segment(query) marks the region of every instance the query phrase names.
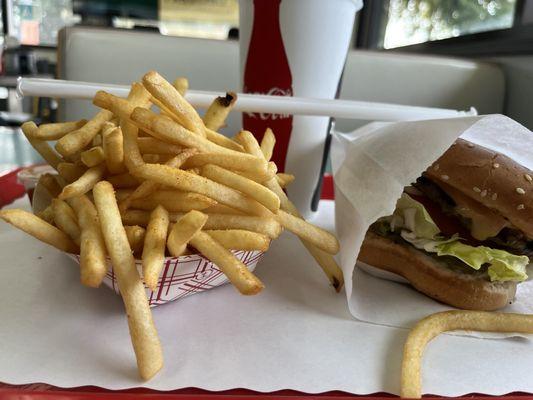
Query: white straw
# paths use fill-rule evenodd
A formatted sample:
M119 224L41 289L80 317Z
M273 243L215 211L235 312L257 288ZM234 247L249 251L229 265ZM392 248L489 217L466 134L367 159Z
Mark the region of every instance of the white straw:
M396 104L358 101L305 98L278 96L257 95L238 93L234 110L251 113L282 114L325 116L350 119L389 121L414 120L449 118L477 115L476 109L472 108L468 111L460 111L449 109L400 105ZM126 97L129 91L129 86L84 82L48 79L26 78L18 78L17 93L21 96L32 96L62 98L92 99L98 90L104 90L112 94L122 97ZM194 107L207 108L215 97L224 95L226 93L188 90L186 98Z

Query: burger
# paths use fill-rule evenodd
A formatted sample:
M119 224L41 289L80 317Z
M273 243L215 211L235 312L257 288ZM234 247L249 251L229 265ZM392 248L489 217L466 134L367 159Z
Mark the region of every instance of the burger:
M459 138L455 143L410 186L405 188L393 214L379 219L367 231L359 256L359 261L379 269L402 276L417 290L439 301L458 308L477 310L497 310L513 302L517 285L527 279L526 267L533 259L533 172L505 155Z

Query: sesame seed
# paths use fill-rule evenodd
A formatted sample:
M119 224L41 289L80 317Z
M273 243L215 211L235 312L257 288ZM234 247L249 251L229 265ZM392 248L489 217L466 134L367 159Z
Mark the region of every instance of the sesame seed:
M481 197L485 197L487 194L487 190L482 190L484 191L481 191L480 195Z
M493 165L493 169L494 168L496 169L500 167L500 164L498 163L494 163Z
M525 208L524 204L520 204L517 206L517 210L521 210L525 209Z
M519 187L517 187L516 190L517 193L523 195L526 193L524 189Z
M447 181L445 180L449 180L449 176L447 175L441 175L441 179Z
M473 187L473 191L477 193L480 193L481 191L481 189L477 187Z
M525 175L524 173L524 177L527 181L532 182L533 180L533 178L530 176L532 175L530 175L526 173Z
M473 143L469 143L466 145L470 148L473 148L474 146L474 144Z
M492 200L496 200L498 196L497 192L496 194L495 192L491 197Z
M436 171L438 171L440 167L440 165L439 164L435 164L434 169Z

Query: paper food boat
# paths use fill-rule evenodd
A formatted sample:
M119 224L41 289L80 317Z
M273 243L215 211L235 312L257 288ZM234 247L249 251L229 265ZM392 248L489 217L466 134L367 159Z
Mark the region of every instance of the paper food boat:
M228 280L216 265L206 258L199 254L193 254L177 257L165 257L164 266L158 280L157 288L154 292L145 285L145 289L150 306L153 307L186 297L228 283ZM231 250L235 257L245 264L250 271L254 270L265 252L258 251ZM38 212L47 207L51 200L49 193L37 184L33 193L33 211ZM102 282L107 286L119 294L119 286L109 258L108 259L108 271ZM135 263L140 275L142 270L142 260L135 259ZM70 258L74 260L79 264L79 255L64 253Z

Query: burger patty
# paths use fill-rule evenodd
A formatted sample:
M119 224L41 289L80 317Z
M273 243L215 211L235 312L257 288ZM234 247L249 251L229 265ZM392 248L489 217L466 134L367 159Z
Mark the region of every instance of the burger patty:
M508 227L502 229L497 236L490 238L483 242L476 241L472 238L467 238L466 242L473 245L485 245L489 247L505 250L516 255L524 255L529 257L533 263L533 242L528 240L523 233L515 228ZM444 214L451 218L455 219L463 228L470 229L470 220L461 216L455 209L456 205L450 196L436 184L426 177L420 177L413 185L433 202L437 204ZM431 216L431 210L428 211Z

